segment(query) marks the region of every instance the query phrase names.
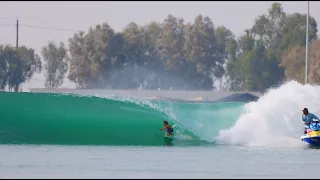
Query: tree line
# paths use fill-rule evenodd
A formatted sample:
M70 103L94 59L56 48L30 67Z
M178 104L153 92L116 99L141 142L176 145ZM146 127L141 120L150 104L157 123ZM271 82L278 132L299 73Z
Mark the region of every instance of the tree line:
M52 41L42 48L41 54L45 65L41 63L40 56L36 54L34 50L23 46L17 48L7 45L0 45L0 89L7 87L11 90L17 91L20 84L29 80L35 72L40 72L44 67L45 73L45 87L56 88L61 86L65 77L76 83L78 88L104 88L127 89L139 88L150 89L213 90L213 81L226 79L223 89L234 91L264 91L269 88L280 84L287 80L293 79L303 83L304 79L306 32L306 14L295 13L291 14L284 13L281 3L273 3L268 12L255 18L253 26L245 30L244 35L236 38L232 31L223 26L215 26L210 18L199 15L190 23L186 23L183 18L178 18L170 15L162 22L152 22L146 25L140 26L133 22L120 32L116 32L106 23L89 28L88 32L79 32L69 39L69 46ZM318 59L320 55L320 43L317 36L317 23L313 17L309 17L309 36L310 50L309 81L314 84L320 83L320 76Z

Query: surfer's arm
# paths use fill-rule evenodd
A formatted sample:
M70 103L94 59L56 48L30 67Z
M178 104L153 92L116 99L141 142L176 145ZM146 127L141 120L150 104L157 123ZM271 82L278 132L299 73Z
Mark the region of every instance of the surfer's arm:
M166 129L166 127L162 128L158 129L161 131L162 131Z
M313 114L313 118L319 120L320 120L317 116Z
M166 126L162 128L161 127L160 131L164 130L168 127Z

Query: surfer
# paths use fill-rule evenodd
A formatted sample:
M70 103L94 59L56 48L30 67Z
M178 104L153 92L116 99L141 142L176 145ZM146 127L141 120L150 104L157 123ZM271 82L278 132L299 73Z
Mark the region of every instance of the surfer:
M165 136L164 139L165 145L172 145L171 143L173 139L173 131L174 131L172 126L170 126L168 122L165 120L163 122L164 127L159 130L161 131L166 130Z
M319 121L320 119L316 116L314 114L310 113L309 112L307 108L305 108L301 111L303 111L302 117L302 121L304 121L305 127L304 134L307 134L307 127L310 128L310 125L314 118L315 119Z
M161 131L166 130L166 136L168 137L172 136L173 130L172 126L170 126L166 120L163 121L164 127L159 130Z

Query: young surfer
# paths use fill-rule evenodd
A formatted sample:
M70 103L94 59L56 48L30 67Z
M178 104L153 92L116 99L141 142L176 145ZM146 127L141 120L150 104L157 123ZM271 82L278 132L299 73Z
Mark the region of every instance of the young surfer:
M166 120L163 121L164 127L159 130L161 131L166 130L166 135L164 135L168 137L172 136L173 130L172 126L170 126Z
M161 131L166 130L165 136L164 137L165 143L169 145L169 143L170 145L173 137L173 131L174 131L172 126L170 126L168 122L165 120L163 122L164 127L159 130Z

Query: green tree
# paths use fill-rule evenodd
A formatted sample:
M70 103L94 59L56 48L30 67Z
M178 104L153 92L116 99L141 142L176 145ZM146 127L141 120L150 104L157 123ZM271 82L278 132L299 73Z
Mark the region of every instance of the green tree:
M236 56L236 60L228 62L227 66L228 76L230 80L230 90L256 90L263 91L282 82L284 79L286 74L287 74L293 70L284 68L291 68L286 64L292 55L288 56L288 50L297 45L304 46L305 42L305 34L306 30L305 23L306 16L298 13L291 14L287 14L284 12L280 3L273 3L267 14L259 16L255 21L251 29L246 30L246 35L242 37L238 40L238 46ZM309 36L310 42L317 38L317 25L314 18L310 17ZM293 51L298 51L297 48L293 50L291 49L289 54L294 53ZM293 77L291 75L286 75L287 76Z
M218 47L219 48L218 51L222 53L224 57L223 57L226 61L225 63L231 62L236 60L236 54L237 42L236 42L234 34L230 30L223 26L218 26L215 30L215 36L217 41ZM220 71L222 72L217 71L220 75L220 91L222 88L222 79L226 72L226 70L222 65ZM226 82L229 83L231 82Z
M229 45L229 48L234 51L236 51L234 59L230 58L232 59L227 63L227 67L228 77L230 85L230 90L234 91L247 89L251 86L248 83L250 82L250 78L249 76L251 75L249 70L250 62L252 59L250 60L251 56L252 57L251 53L254 49L255 41L250 30L246 30L246 35L241 36L238 40L237 45L236 47L232 46Z
M287 17L285 25L283 32L283 36L281 39L280 44L280 48L283 49L288 49L293 47L297 45L305 46L306 40L306 15L304 15L299 13L295 13L293 14L287 15ZM313 17L309 17L309 43L317 39L317 25L316 21Z
M147 73L145 80L144 88L152 89L156 89L161 88L161 75L164 69L160 60L160 55L159 50L157 47L157 43L160 38L160 35L163 30L162 24L154 22L152 22L144 26L141 27L142 37L142 46L144 50L144 54L145 64L144 70L145 72L147 68Z
M0 89L3 90L5 89L8 84L9 72L9 60L13 58L13 53L8 53L7 50L9 48L3 45L0 45Z
M45 86L51 88L55 88L60 87L62 83L68 68L67 59L67 50L62 42L60 42L60 45L56 45L56 43L52 41L42 48L42 55L45 62L45 67L46 75Z
M136 23L132 22L125 28L122 34L124 39L124 46L123 50L125 53L125 62L129 63L132 65L141 66L145 65L145 61L144 57L145 53L144 49L142 45L142 33L140 28Z
M199 89L207 89L205 90L213 89L212 77L219 78L223 76L224 72L223 66L225 62L225 56L224 49L219 47L215 36L215 32L214 25L209 16L204 18L200 15L195 18L195 19L193 24L187 26L185 37L185 51L187 54L187 58L189 62L195 65L196 73L193 77L198 77L198 82L196 86Z
M292 71L283 59L292 48L298 45L303 47L305 43L305 21L306 15L297 13L289 14L284 13L281 3L273 3L268 12L257 17L254 21L253 26L245 30L245 34L236 39L230 30L222 26L216 27L209 17L197 16L192 23L185 23L183 19L168 15L162 23L155 22L142 26L132 22L122 31L117 33L106 23L89 29L87 33L81 32L76 34L69 42L70 59L69 64L70 70L69 79L77 83L80 88L137 88L141 87L154 89L158 88L165 89L202 89L209 90L213 88L213 80L221 79L226 76L229 84L229 90L252 90L263 91L282 82L287 76L286 71ZM317 24L314 18L310 16L309 38L311 42L317 38ZM0 63L0 76L6 76L6 63ZM0 86L7 81L2 79Z
M169 14L162 24L162 31L159 35L159 39L157 40L156 47L157 51L159 54L159 60L161 63L159 70L162 72L160 77L161 79L161 88L169 89L167 88L181 89L188 88L188 83L187 79L189 71L188 66L186 60L186 54L184 49L185 37L184 38L185 31L185 27L184 20L170 15ZM167 77L171 76L171 78Z
M1 89L4 89L8 85L10 91L13 89L16 93L19 89L19 86L23 83L31 79L34 73L41 71L41 61L39 55L35 54L34 50L23 46L16 48L8 45L6 46L1 45L0 48L0 58L1 85Z
M146 67L147 65L146 55L146 51L143 45L143 35L141 29L136 23L132 22L126 27L122 33L122 35L124 39L124 44L123 48L126 67L123 69L126 75L119 79L117 83L125 84L127 88L137 88L144 81L144 77L148 74L144 74L139 67Z
M103 25L98 25L94 28L90 28L88 33L81 32L77 34L75 34L73 38L69 39L69 43L70 61L69 65L70 67L69 79L77 84L78 87L83 88L101 88L106 87L108 82L110 75L112 69L118 67L120 62L117 56L121 54L119 47L119 43L122 43L122 37L118 34L116 34L112 28L106 23L102 24Z
M155 76L161 68L157 49L156 44L162 29L161 25L154 22L140 28L136 23L131 22L121 33L122 39L123 37L123 42L121 51L123 52L123 64L118 68L113 70L111 75L112 77L112 88L157 88L158 83L156 83Z
M141 27L142 37L142 45L145 51L146 60L147 60L148 67L155 68L160 68L159 52L156 46L157 45L157 41L160 39L160 35L163 30L162 26L160 23L152 22L151 23Z

